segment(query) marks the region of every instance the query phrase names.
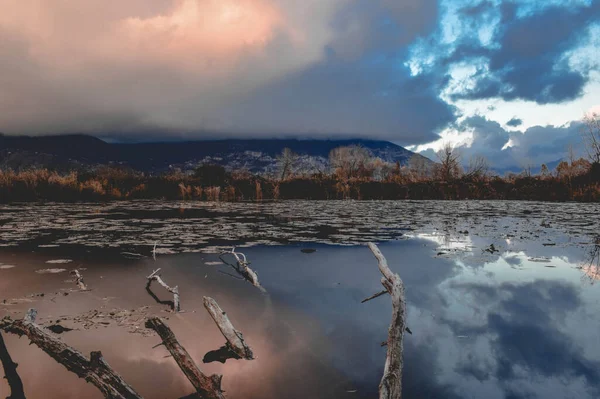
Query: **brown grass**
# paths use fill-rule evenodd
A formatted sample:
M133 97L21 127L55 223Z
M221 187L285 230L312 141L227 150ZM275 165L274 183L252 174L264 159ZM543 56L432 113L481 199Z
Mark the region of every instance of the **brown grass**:
M378 172L372 176L363 170L357 170L358 177L351 177L337 172L290 176L284 180L254 176L245 171L237 173L226 173L222 176L220 185L216 184L212 174L190 175L177 171L161 175L147 175L139 172L105 167L92 172L72 171L67 173L38 169L16 172L8 170L0 170L0 202L27 201L101 201L125 199L148 199L226 201L280 199L361 199L365 200L384 199L513 199L567 201L600 201L600 165L578 160L568 163L564 162L554 171L547 171L541 176L529 176L525 174L512 174L502 177L464 175L450 180L445 180L420 173L413 173L409 168L389 168L387 173Z

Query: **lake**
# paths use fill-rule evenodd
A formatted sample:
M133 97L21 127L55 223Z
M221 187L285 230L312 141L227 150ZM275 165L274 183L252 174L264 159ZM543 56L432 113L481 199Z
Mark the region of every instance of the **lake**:
M164 347L153 348L161 340L143 327L145 317L161 315L205 373L223 373L223 386L229 398L375 398L385 359L387 331L391 317L390 297L382 296L365 303L360 301L382 289L376 260L364 243L377 242L392 269L405 283L409 333L405 335L403 390L405 398L595 398L600 397L600 263L600 205L593 204L485 201L287 201L272 203L226 203L135 201L104 204L17 204L0 206L0 316L19 318L32 306L39 310L38 323L48 326L57 324L74 329L60 334L62 340L88 355L90 351L101 350L109 364L146 399L179 398L194 391ZM18 368L28 398L102 398L96 388L77 378L24 338L3 334L9 351ZM257 359L202 363L205 354L222 346L225 340L202 305L202 296L214 297L252 348ZM146 292L146 277L159 267L165 282L180 289L182 313L173 313ZM234 245L247 256L268 294L263 294L221 261L217 253ZM68 270L80 268L90 291L78 291ZM167 291L155 285L152 290L161 301L172 299ZM0 383L0 397L10 395L4 379Z

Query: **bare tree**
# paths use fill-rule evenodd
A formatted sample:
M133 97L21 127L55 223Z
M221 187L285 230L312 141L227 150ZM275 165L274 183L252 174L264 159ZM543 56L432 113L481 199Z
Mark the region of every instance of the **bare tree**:
M423 155L415 154L409 159L408 168L413 180L423 180L428 177L429 173L429 169L427 164L427 160Z
M569 163L565 161L561 161L556 167L555 169L556 173L556 177L559 179L569 179L570 177L570 170Z
M460 160L460 155L456 148L450 143L446 143L443 148L439 150L436 154L440 163L439 164L437 169L439 178L445 181L450 181L459 177L461 173Z
M572 166L576 159L576 158L573 146L572 144L569 144L567 148L569 162Z
M486 159L482 156L475 156L470 159L469 164L467 171L467 177L478 179L482 179L486 177L489 173L489 165Z
M583 137L588 157L592 163L600 163L600 116L596 113L592 113L584 116L584 126Z
M361 171L367 169L372 158L369 150L359 145L353 145L349 146L346 146L334 148L329 155L330 164L335 169L335 173L340 177L348 179L351 178L358 177Z
M394 165L384 161L378 157L373 159L368 168L372 170L372 175L374 180L381 181L388 181L394 172Z
M542 164L540 170L540 175L542 179L546 179L552 176L546 164Z
M570 175L573 176L578 176L586 173L590 170L591 166L591 164L587 159L583 158L579 158L579 159L573 161L570 166Z
M280 180L284 180L292 174L292 169L294 164L298 157L292 150L286 147L282 152L277 158L278 166L280 173Z

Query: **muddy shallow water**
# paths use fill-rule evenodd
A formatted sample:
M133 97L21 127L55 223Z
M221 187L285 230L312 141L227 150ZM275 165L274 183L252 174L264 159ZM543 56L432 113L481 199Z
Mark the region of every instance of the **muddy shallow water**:
M599 207L595 205L512 202L323 202L295 201L272 204L231 204L132 202L107 205L16 205L0 207L0 316L21 317L30 306L38 309L40 325L58 324L72 329L59 337L85 354L100 349L109 363L145 398L176 398L192 393L192 388L163 347L152 349L160 339L142 327L146 316L162 315L204 372L223 374L223 386L229 398L375 398L386 354L380 343L386 339L392 309L386 295L361 305L360 301L381 289L376 262L362 242L377 240L392 269L405 281L408 306L408 324L413 334L405 337L404 397L409 398L595 398L600 396L600 297L597 234ZM101 398L97 390L64 369L27 340L4 334L6 344L18 368L28 398ZM253 349L257 359L202 363L203 355L224 345L224 339L201 304L203 295L216 299ZM229 244L241 245L268 294L264 295L248 283L233 277L231 268L221 263L214 251ZM183 313L171 314L167 306L156 303L145 289L145 277L160 266L165 282L179 286ZM78 292L67 270L80 267L91 292ZM158 287L153 290L161 300L170 300L169 293ZM10 394L4 379L0 383L0 397ZM150 253L156 241L158 254L155 261ZM50 269L67 269L58 273L39 273Z

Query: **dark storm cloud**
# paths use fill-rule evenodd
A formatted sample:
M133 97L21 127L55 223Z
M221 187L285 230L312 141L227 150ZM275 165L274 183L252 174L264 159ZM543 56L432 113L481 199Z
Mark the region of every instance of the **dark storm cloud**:
M31 0L27 2L0 1L5 11L0 17L0 131L10 134L91 133L115 140L126 138L261 137L287 136L302 137L368 137L386 139L405 145L432 142L440 131L454 122L460 113L444 99L476 99L481 98L528 99L541 103L560 102L578 97L589 78L591 64L577 69L568 68L565 55L584 39L588 28L600 15L600 2L589 5L541 6L485 1L466 6L432 0L212 0L135 0L109 3L93 0L82 2ZM475 74L456 85L451 93L445 92L454 82L448 77L456 64L475 66ZM452 8L460 20L461 34L454 40L443 40L448 10ZM496 151L498 138L481 131L477 135ZM490 43L483 45L479 33L484 27L491 35ZM420 55L423 65L415 69L415 53Z
M166 135L170 137L259 136L365 136L389 139L406 144L435 140L435 132L455 119L454 109L439 98L444 75L412 77L404 64L408 46L419 37L430 35L438 25L438 5L436 0L309 0L300 3L292 0L219 0L211 2L196 0L134 0L124 3L93 0L82 2L34 0L27 3L11 2L3 7L7 11L0 16L0 131L10 134L37 134L78 132L98 134L111 138Z
M416 37L427 35L435 29L438 18L438 0L405 0L401 1L387 0L355 0L347 3L333 18L331 24L337 33L336 39L332 41L330 47L338 55L344 57L359 57L366 51L378 50L389 51L395 51L399 48L410 44Z
M476 83L473 87L453 93L452 99L481 99L498 97L508 101L518 99L530 100L541 104L562 102L575 99L582 95L583 88L589 79L589 70L573 70L565 58L566 53L580 44L589 26L600 18L600 2L594 2L589 6L575 6L569 5L548 7L541 10L533 10L527 15L519 17L517 13L518 5L511 3L503 3L500 7L500 20L494 35L495 46L491 47L478 46L473 36L468 38L451 53L446 62L465 61L469 58L486 57L488 61L486 67L479 70L473 77ZM476 19L491 10L488 2L463 10L463 15Z
M313 136L340 133L368 136L376 135L402 144L423 143L438 139L434 131L453 121L455 109L438 98L436 92L439 87L434 76L424 76L410 77L407 69L395 67L386 60L360 66L358 62L350 65L334 61L317 66L254 91L235 105L230 117L260 128L264 115L270 115L269 123L276 125L290 124L300 133ZM270 131L267 124L261 128Z

